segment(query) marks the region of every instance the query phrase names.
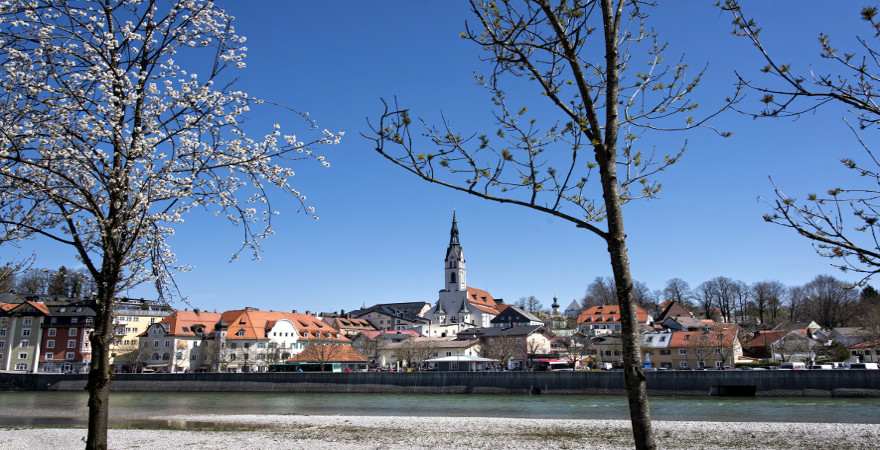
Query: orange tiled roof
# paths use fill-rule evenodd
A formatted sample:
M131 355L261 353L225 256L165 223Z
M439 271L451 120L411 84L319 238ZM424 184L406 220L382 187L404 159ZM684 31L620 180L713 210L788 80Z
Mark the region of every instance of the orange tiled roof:
M368 362L367 357L363 355L356 350L349 344L310 344L300 353L289 359L290 362L316 362L320 363L341 362Z
M498 305L495 301L493 296L488 291L477 288L467 287L467 296L469 304L473 305L482 312L496 315L499 314Z
M341 330L342 329L374 330L375 328L368 320L364 319L353 318L337 317L339 318L334 318L330 321L330 325L334 328Z
M266 333L280 320L288 320L300 334L300 339L333 340L344 342L349 341L339 331L317 317L305 314L270 311L263 311L251 308L247 308L240 310L227 311L223 313L220 320L227 326L227 340L252 340L267 339Z
M620 323L620 309L619 305L599 305L585 309L578 315L577 324L586 323ZM642 323L647 323L648 319L648 314L646 310L636 304L636 314L637 322Z
M7 303L0 303L0 311L8 311L12 309L17 306L17 304Z
M742 344L744 348L764 348L769 346L789 333L784 330L768 330L766 331L759 331L758 334L748 341Z
M706 331L674 331L670 340L669 348L717 347L720 346L728 347L732 346L737 336L738 331L738 327L734 325L732 326L717 326Z
M49 315L50 312L47 306L43 302L37 301L29 300L22 303L16 304L3 304L8 305L3 308L4 311L11 311L25 305L28 305L45 315Z
M169 334L175 336L194 336L195 334L192 329L193 326L202 325L206 333L211 333L214 329L214 325L220 320L221 316L219 313L188 311L179 311L179 310L162 319L161 323L165 326Z

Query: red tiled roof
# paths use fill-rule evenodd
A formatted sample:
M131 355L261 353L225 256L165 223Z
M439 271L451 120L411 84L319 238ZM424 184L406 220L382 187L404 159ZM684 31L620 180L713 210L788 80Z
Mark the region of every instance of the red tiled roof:
M578 315L577 324L588 323L620 323L620 309L619 305L600 305L585 309ZM648 314L646 310L639 306L635 306L636 310L636 318L638 323L648 323Z
M33 308L45 315L49 315L50 313L49 308L42 302L29 300L19 304L11 304L12 307L4 308L5 311L11 311L15 309L23 307L26 305L28 305Z
M738 326L720 326L720 325L705 331L674 331L670 341L669 348L715 347L721 346L728 347L732 346L737 336L738 330Z
M287 361L294 362L314 362L319 363L342 362L367 362L368 358L357 351L348 344L309 344L302 352L291 358Z
M759 331L758 334L751 339L743 343L743 348L767 348L774 343L786 335L789 331L781 330L768 330L766 331Z
M495 301L493 296L487 291L477 288L467 287L467 296L469 304L473 305L482 312L495 315L499 314L498 304Z
M267 339L266 332L280 320L288 320L299 333L301 339L310 340L315 339L347 342L348 340L335 329L317 317L305 314L270 311L263 311L251 308L246 308L242 310L225 311L222 315L220 320L227 326L227 333L226 338L230 340L252 340Z
M0 303L0 311L8 311L12 309L17 306L17 304L7 303Z
M162 319L161 323L165 326L169 334L175 336L194 336L195 334L192 329L193 326L202 325L206 333L210 333L214 331L214 326L221 318L220 314L211 312L181 311L178 310Z

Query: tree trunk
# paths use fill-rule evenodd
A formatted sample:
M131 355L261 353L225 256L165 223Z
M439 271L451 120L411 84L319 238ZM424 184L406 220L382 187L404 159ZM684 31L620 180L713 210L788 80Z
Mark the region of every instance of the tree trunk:
M619 190L616 153L619 122L618 114L619 90L617 34L621 11L613 8L610 0L602 0L602 10L605 39L605 58L607 79L604 142L594 142L594 149L599 169L608 223L606 239L616 287L622 327L622 340L625 384L627 393L635 447L640 450L656 448L653 437L647 396L646 379L641 364L638 326L633 298L633 280L630 270ZM622 1L617 8L622 8Z
M109 360L110 345L113 337L112 306L115 293L115 282L104 282L99 284L99 288L95 307L96 311L95 328L90 338L92 350L92 357L87 386L88 393L89 419L86 449L91 450L104 450L108 449L107 440L107 431L109 423L109 396L111 377L111 368Z

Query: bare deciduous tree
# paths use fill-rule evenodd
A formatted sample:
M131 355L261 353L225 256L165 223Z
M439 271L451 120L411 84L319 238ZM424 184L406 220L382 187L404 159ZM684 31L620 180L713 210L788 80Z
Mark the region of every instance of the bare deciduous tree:
M754 300L759 323L763 325L776 323L779 315L780 309L786 290L785 286L781 283L777 281L762 281L753 284L751 288Z
M668 280L662 292L663 300L675 301L684 305L690 305L691 299L693 298L693 294L688 283L684 280L679 278L673 278Z
M616 288L616 301L621 307L625 377L636 448L654 448L644 374L642 370L631 275L622 208L632 200L657 197L661 186L655 177L680 159L684 148L661 155L643 149L638 140L655 131L687 130L706 125L707 118L694 118L697 104L689 100L703 73L698 69L691 78L688 67L681 59L667 66L663 57L666 47L647 22L649 3L629 0L529 0L507 1L470 0L470 7L477 25L468 25L462 36L485 51L490 73L476 78L491 94L497 128L482 133L460 134L445 117L439 127L422 122L424 131L414 131L412 115L396 103L388 105L371 128L376 151L394 164L428 182L497 203L517 205L564 220L606 241ZM512 78L522 78L535 85L558 115L542 112L541 116L551 121L541 125L524 104L534 99L527 98L517 107L502 86Z
M800 200L775 187L774 211L764 216L766 221L791 229L811 241L819 254L835 261L832 265L843 270L851 270L864 274L866 279L880 271L880 203L880 162L860 132L880 126L880 48L876 42L880 35L880 19L876 6L863 6L858 15L867 26L868 37L856 36L859 49L843 50L834 46L828 34L818 33L818 54L823 65L810 64L811 68L798 69L796 65L782 61L765 45L760 36L761 29L755 19L747 16L738 0L718 1L722 9L729 12L733 19L733 34L749 41L759 54L764 64L762 81L755 81L738 72L738 90L745 88L758 93L762 104L759 110L744 113L757 118L795 118L807 113L813 113L827 106L843 106L855 120L855 124L845 121L855 137L854 141L863 149L866 158L843 158L840 163L853 174L852 186L829 188L824 194L810 193Z
M245 68L245 39L236 32L233 17L209 0L143 1L112 0L73 2L11 0L0 3L0 193L0 223L4 240L38 236L73 249L95 283L95 332L91 334L92 357L89 379L89 423L86 448L106 448L110 382L109 347L112 337L112 310L118 292L144 282L154 283L160 296L166 298L174 293L173 272L179 267L167 239L191 210L207 210L241 227L243 239L240 251L258 251L260 240L273 232L271 219L275 212L269 193L277 191L294 199L300 209L312 213L301 193L290 184L293 160L314 158L326 165L324 158L313 153L313 144L336 143L341 135L325 131L311 139L282 134L279 124L257 139L247 135L240 124L261 101L234 87L235 70ZM188 56L178 61L180 51Z

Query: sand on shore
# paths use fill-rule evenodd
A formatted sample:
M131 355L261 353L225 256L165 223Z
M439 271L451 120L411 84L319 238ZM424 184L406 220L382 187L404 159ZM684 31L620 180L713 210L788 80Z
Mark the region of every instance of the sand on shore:
M460 417L330 416L267 415L188 415L152 418L164 424L157 429L110 429L110 447L116 449L154 449L171 448L204 449L226 448L339 450L386 449L438 449L442 448L495 449L582 449L631 449L631 434L628 420L580 420ZM673 449L774 448L779 449L802 448L880 448L880 424L800 423L696 422L654 421L659 448ZM0 449L83 448L85 429L31 428L0 428Z

